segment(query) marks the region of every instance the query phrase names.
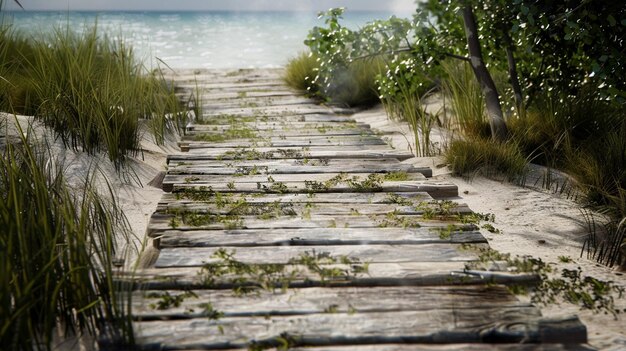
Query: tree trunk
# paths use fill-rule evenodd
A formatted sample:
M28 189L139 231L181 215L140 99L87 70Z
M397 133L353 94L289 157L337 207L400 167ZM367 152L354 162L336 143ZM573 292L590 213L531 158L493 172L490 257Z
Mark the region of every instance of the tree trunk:
M517 110L520 115L524 106L523 101L523 96L516 67L516 62L515 58L513 54L513 49L511 39L506 33L504 36L507 58L509 76L514 94L515 101Z
M492 136L495 140L502 141L506 140L508 132L506 124L503 115L496 86L490 74L485 65L482 55L475 18L473 12L472 7L468 2L463 9L463 15L464 25L468 46L471 66L478 81L485 98L491 131Z

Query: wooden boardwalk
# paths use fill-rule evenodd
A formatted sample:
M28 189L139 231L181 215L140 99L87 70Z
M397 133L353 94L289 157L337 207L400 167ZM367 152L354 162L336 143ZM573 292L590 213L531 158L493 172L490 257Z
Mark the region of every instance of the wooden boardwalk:
M471 220L471 210L461 203L444 200L458 195L456 185L429 179L432 171L401 163L413 155L387 146L368 126L354 122L343 110L320 106L283 86L279 71L243 71L233 72L204 72L199 76L204 112L180 143L181 152L169 156L163 187L166 192L147 230L160 254L149 266L136 273L137 288L133 299L134 333L139 349L166 350L304 348L311 350L460 350L575 349L586 342L586 329L576 317L555 320L543 319L537 307L521 302L508 291L507 285L532 283L538 278L530 273L517 273L505 263L484 259L489 244ZM194 88L193 77L178 76L178 84Z

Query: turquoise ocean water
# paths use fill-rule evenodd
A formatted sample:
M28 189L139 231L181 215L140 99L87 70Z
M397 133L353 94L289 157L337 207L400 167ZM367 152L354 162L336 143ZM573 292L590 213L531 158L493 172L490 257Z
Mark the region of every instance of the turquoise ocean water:
M309 30L316 25L323 25L323 21L317 18L317 13L298 12L86 12L14 12L5 15L14 26L28 35L51 32L54 28L64 27L69 24L70 28L79 32L97 23L99 31L115 38L122 38L135 49L136 55L149 67L154 67L157 57L173 68L223 68L278 67L284 65L290 57L305 49L303 42ZM347 12L342 23L351 28L355 29L374 19L388 18L392 13L374 12Z

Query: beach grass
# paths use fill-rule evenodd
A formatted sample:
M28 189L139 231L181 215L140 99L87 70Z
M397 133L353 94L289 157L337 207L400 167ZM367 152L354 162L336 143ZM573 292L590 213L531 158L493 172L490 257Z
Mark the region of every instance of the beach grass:
M455 174L466 176L479 173L490 175L503 176L510 181L519 182L527 171L528 159L514 142L507 142L499 143L488 138L476 137L469 137L471 138L457 139L452 141L445 153L446 161Z
M465 135L472 135L482 137L486 137L490 136L490 131L489 124L486 117L486 112L484 98L481 90L468 63L463 62L445 61L443 64L443 70L445 73L445 77L442 81L442 91L447 96L455 117L454 119L455 123L450 127L457 128Z
M134 57L133 50L122 41L113 40L99 32L95 26L79 34L73 32L67 28L58 28L52 33L26 39L19 33L5 26L0 33L0 72L3 78L0 84L0 107L5 111L33 115L52 128L67 147L93 154L104 151L119 169L130 156L134 156L140 151L139 144L140 138L139 121L143 119L148 121L149 128L157 143L162 143L166 134L183 129L187 115L171 87L158 70L150 74Z
M4 348L14 350L49 349L55 332L63 331L64 337L93 336L106 330L129 342L133 339L125 299L131 296L113 281L115 262L124 256L118 249L127 239L130 232L129 225L114 196L114 190L109 187L106 196L100 195L94 182L97 170L93 169L78 189L69 186L64 177L64 165L51 152L51 146L43 140L29 139L22 135L35 133L20 130L18 142L5 144L0 154L0 264L0 344Z
M115 192L98 173L94 165L80 186L66 183L64 164L53 154L54 148L45 140L34 140L35 130L20 130L16 135L2 135L0 151L0 326L0 347L15 350L50 349L55 336L61 333L63 338L99 337L105 334L117 342L132 343L131 317L128 308L131 294L113 279L117 268L124 260L126 254L118 249L129 241L130 226L115 197ZM142 125L147 125L149 132L157 143L163 143L167 134L183 131L189 117L186 105L175 95L173 86L158 69L151 72L135 59L131 48L98 32L96 25L78 34L64 27L36 37L26 37L3 23L0 27L0 110L29 115L43 122L66 147L89 154L106 153L118 171L125 168L127 160L141 151Z
M283 79L286 84L292 88L306 93L313 96L319 92L319 86L313 82L319 68L319 64L316 57L309 53L305 52L301 52L297 56L290 59L289 60L285 68Z
M374 58L353 61L349 63L342 69L336 69L334 75L329 81L328 86L323 87L316 83L320 61L313 55L303 52L288 61L283 79L288 86L306 93L310 96L321 98L332 104L351 107L360 106L370 106L380 102L376 81L377 76L383 72L385 65L382 59Z
M335 75L331 80L330 86L325 89L325 94L329 96L331 101L338 104L352 107L355 106L371 106L380 102L376 80L386 67L384 61L379 58L370 58L368 59L361 59L352 61L344 70L337 70Z

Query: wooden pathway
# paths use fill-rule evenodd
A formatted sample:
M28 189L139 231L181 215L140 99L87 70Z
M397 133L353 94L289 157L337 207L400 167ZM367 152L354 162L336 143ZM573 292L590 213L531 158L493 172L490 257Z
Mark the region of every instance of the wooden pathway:
M204 113L180 143L181 153L170 155L163 187L166 192L147 230L160 254L152 264L136 273L137 288L133 298L134 332L139 349L166 350L304 348L311 350L480 350L579 349L586 341L586 329L576 317L554 320L544 319L536 307L519 301L506 287L515 284L531 284L538 278L530 273L517 273L505 263L485 259L489 244L470 220L472 212L464 204L443 199L458 197L456 185L430 179L431 169L414 167L400 162L413 156L409 153L389 147L366 125L354 122L344 110L320 106L282 85L279 71L241 71L233 73L206 71L199 75ZM194 88L194 77L178 76L179 85Z

